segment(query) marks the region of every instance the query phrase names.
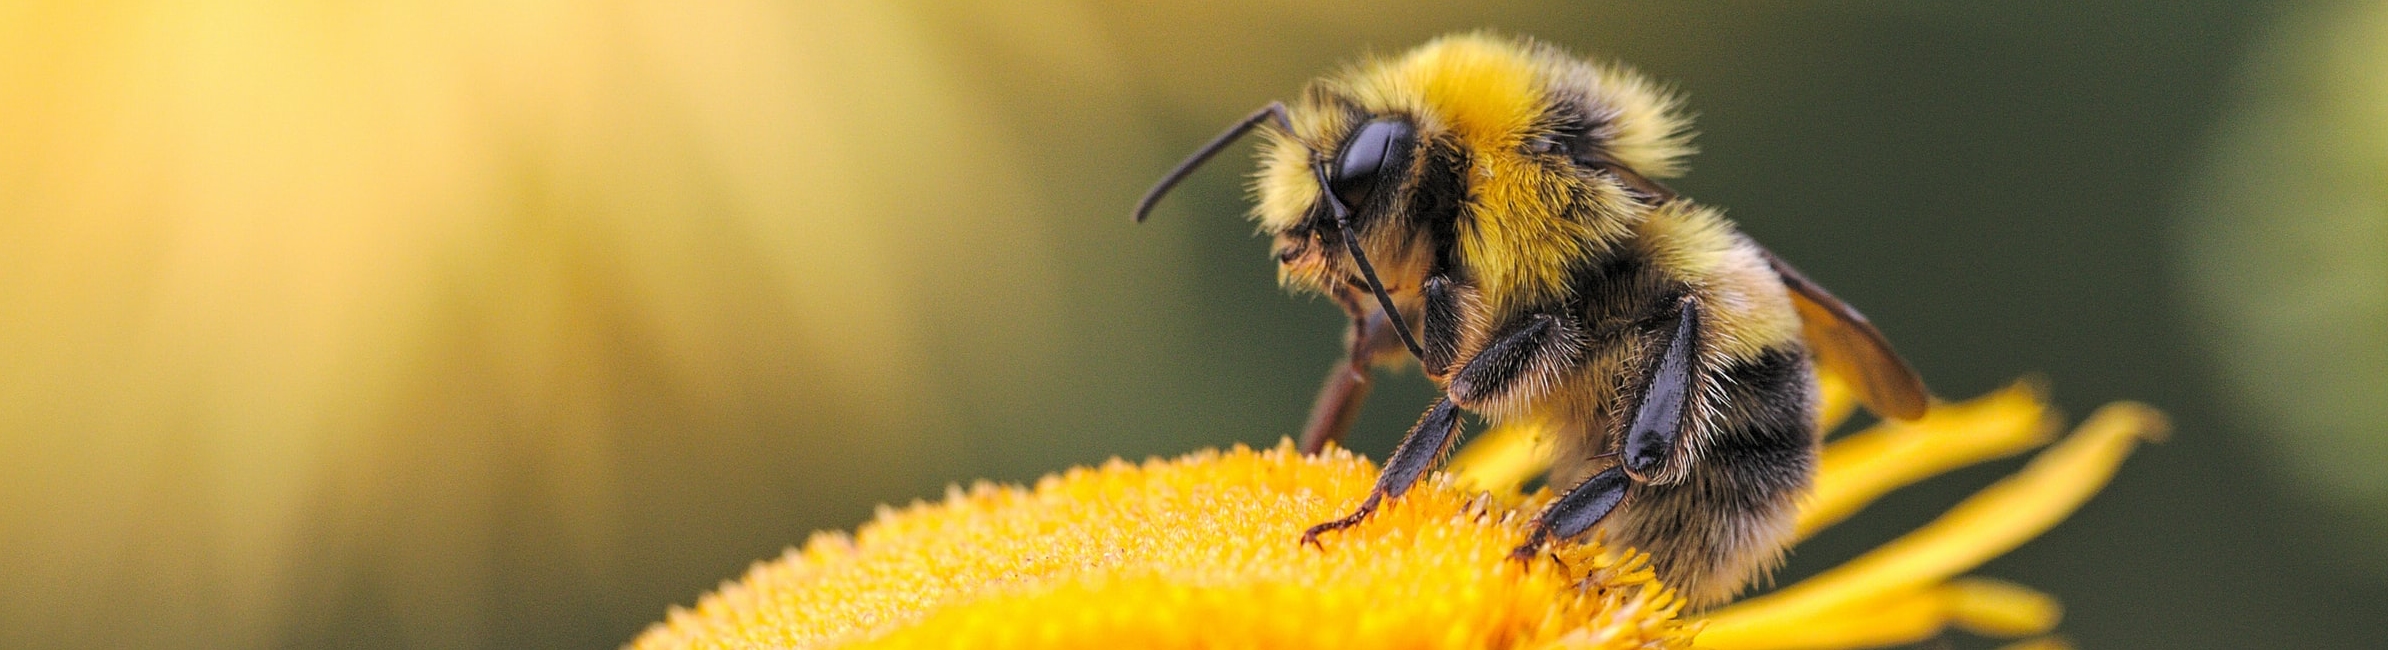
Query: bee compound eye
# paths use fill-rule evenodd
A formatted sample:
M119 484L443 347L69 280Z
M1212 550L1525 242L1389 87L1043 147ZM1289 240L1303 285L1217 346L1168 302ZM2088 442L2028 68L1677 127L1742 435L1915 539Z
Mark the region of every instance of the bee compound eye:
M1405 120L1386 118L1372 121L1357 129L1342 147L1331 181L1331 190L1348 209L1359 210L1375 192L1385 176L1405 172L1416 141L1414 130Z

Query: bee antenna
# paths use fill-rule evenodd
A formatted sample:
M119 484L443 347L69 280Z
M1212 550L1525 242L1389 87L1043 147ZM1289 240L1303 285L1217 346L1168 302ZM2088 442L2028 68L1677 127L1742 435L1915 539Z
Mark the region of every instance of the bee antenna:
M1145 221L1159 200L1176 185L1211 158L1264 121L1272 119L1280 130L1290 134L1292 130L1285 106L1280 102L1273 101L1233 125L1178 164L1152 187L1137 204L1132 214L1133 220L1138 223Z
M1354 231L1348 223L1348 210L1334 193L1325 164L1314 166L1324 202L1329 206L1346 247L1361 271L1365 280L1405 346L1416 358L1423 359L1423 350L1409 329L1406 319L1402 318L1364 253Z
M1132 219L1138 223L1145 221L1159 200L1184 179L1215 155L1265 121L1272 121L1282 132L1291 133L1292 129L1285 105L1272 101L1234 124L1196 151L1161 178L1139 201L1132 212ZM1366 257L1353 230L1348 223L1348 208L1334 195L1325 165L1314 167L1325 203L1329 206L1346 247L1406 348L1415 356L1423 358L1423 351Z

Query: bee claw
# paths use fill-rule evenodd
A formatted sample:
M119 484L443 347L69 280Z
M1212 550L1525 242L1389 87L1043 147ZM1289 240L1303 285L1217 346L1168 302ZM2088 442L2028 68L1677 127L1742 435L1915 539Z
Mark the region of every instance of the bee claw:
M1316 548L1324 553L1323 543L1318 539L1321 534L1349 526L1342 520L1324 523L1309 528L1302 536L1301 541L1302 545Z
M1524 565L1530 565L1538 554L1540 544L1529 543L1515 548L1509 555L1509 560Z
M1360 523L1375 510L1379 498L1372 494L1360 507L1345 517L1315 525L1305 531L1301 540L1302 545L1312 546L1324 551L1323 545L1318 539L1321 534L1351 527Z
M1540 528L1539 522L1536 528L1527 542L1516 547L1509 553L1509 560L1524 565L1530 565L1540 551L1546 540L1546 532ZM1560 561L1554 552L1551 559L1565 569L1564 563Z

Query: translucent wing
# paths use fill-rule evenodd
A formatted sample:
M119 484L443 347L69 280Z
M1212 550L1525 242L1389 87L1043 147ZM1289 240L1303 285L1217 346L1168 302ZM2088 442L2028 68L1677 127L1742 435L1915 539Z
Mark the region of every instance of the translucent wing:
M1820 371L1834 374L1854 385L1860 401L1878 415L1901 420L1913 420L1923 415L1929 403L1929 394L1918 376L1893 350L1882 334L1860 313L1811 280L1770 251L1764 251L1767 261L1787 286L1802 323L1803 333L1815 356Z

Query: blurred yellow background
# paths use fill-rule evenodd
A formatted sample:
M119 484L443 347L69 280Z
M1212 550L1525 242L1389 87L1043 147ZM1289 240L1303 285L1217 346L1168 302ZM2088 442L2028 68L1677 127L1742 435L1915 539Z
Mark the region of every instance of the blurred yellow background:
M1943 395L1973 395L2023 372L2048 371L2068 405L2137 397L2176 410L2181 441L2146 453L2078 522L1992 567L2068 599L2068 632L2088 645L2361 644L2388 607L2388 572L2351 568L2382 545L2315 541L2352 535L2335 507L2378 515L2383 499L2330 500L2267 431L2264 371L2228 356L2246 335L2295 347L2299 333L2240 327L2206 270L2209 223L2294 218L2250 209L2217 218L2194 207L2243 191L2229 170L2251 147L2236 126L2263 114L2263 86L2305 41L2388 38L2270 28L2327 21L2330 9L2228 3L1726 4L1697 7L1503 2L1465 9L1376 3L696 2L0 3L0 648L606 647L815 529L851 528L873 510L978 478L1019 481L1072 465L1292 434L1340 334L1332 307L1282 297L1241 213L1241 154L1223 157L1140 228L1127 225L1127 205L1167 165L1227 122L1364 52L1392 53L1449 30L1491 27L1626 61L1685 89L1704 133L1685 191L1715 204L1875 317ZM1805 546L1787 579L1901 531L1974 486L1960 482L1885 503L1883 521ZM1354 445L1382 455L1430 391L1412 376L1380 392ZM2376 410L2333 428L2378 438Z

